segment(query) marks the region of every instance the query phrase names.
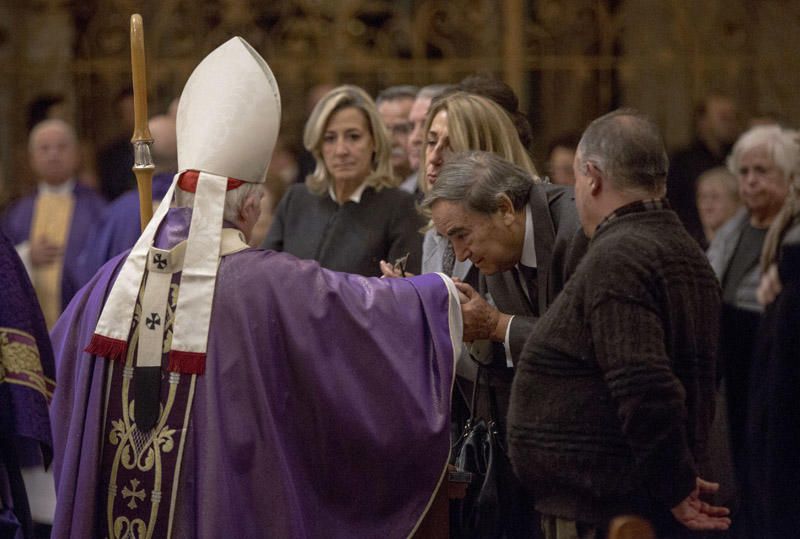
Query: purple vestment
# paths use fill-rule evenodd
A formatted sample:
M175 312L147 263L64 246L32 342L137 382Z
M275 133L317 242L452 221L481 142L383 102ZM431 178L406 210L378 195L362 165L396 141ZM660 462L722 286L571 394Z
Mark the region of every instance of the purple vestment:
M14 529L16 518L12 513L15 507L27 507L27 502L15 496L24 496L19 469L20 464L41 462L42 455L49 465L52 444L48 413L48 401L54 389L55 372L52 349L42 313L29 278L12 244L4 234L0 233L0 274L2 278L0 289L0 537ZM10 492L12 500L5 499Z
M449 452L449 408L454 359L448 287L439 275L384 280L332 272L284 253L248 249L222 258L218 273L204 375L197 377L175 510L173 537L408 537L425 512L443 476ZM55 469L58 502L53 533L59 537L93 537L106 493L98 492L106 377L110 361L85 354L107 294L125 255L108 262L74 299L52 332L60 382L51 409L56 454ZM187 209L172 209L156 238L156 246L167 248L186 236Z
M61 290L62 306L66 306L75 293L87 282L80 267L80 256L90 234L95 227L99 226L106 204L103 198L91 189L80 184L76 184L73 193L75 197L75 203L64 254ZM28 241L32 224L36 193L25 197L11 205L2 217L2 229L14 245Z
M133 247L141 232L138 191L134 189L123 194L107 206L102 224L92 231L80 257L81 274L84 283L90 279L102 265L115 256ZM174 173L158 173L153 177L152 188L153 199L158 202L165 196L173 178Z

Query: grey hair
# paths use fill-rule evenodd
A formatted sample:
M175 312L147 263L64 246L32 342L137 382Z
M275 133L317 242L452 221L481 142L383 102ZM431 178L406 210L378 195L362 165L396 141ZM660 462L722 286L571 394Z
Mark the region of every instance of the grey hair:
M776 125L754 127L742 134L735 144L727 163L732 173L739 177L739 163L743 154L757 148L763 148L776 166L782 171L784 180L788 183L789 191L783 206L771 224L765 239L761 255L761 271L766 272L771 264L777 260L782 239L788 229L800 215L800 134L797 130L783 128Z
M454 85L448 84L433 84L422 87L416 95L416 99L429 99L433 100L442 95L446 92L454 88Z
M461 202L467 209L486 214L492 214L499 209L501 200L504 194L510 199L515 210L520 210L528 203L531 187L535 182L526 170L509 162L492 152L478 151L471 151L456 154L443 165L436 181L421 203L422 210L428 210L439 200Z
M419 91L418 87L411 85L396 85L384 89L378 94L375 100L376 105L380 105L381 103L403 99L407 99L411 100L415 99Z
M664 191L669 165L669 161L659 129L649 117L633 109L619 109L602 116L591 122L584 132L578 145L579 162L582 166L591 161L617 189L623 191L631 190L658 193Z
M239 187L226 192L223 213L223 219L231 223L237 223L242 206L250 194L263 194L264 190L263 184L249 183L245 183ZM176 187L173 207L179 208L184 207L192 208L194 204L195 194Z
M739 165L742 155L756 148L764 148L773 162L783 173L785 181L791 181L793 177L800 169L800 153L798 149L798 132L791 129L786 129L776 125L762 125L751 128L738 138L727 160L728 169L739 178Z

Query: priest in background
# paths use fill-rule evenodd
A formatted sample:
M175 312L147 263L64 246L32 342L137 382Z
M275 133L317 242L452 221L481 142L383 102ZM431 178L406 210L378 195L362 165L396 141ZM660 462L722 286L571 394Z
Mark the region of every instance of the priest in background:
M80 261L83 281L87 282L103 264L115 256L132 247L140 236L141 230L138 193L135 189L122 194L107 207L104 221L101 227L94 229L86 245ZM149 129L154 140L151 150L155 168L152 186L153 203L156 208L166 193L177 170L177 147L175 118L167 115L156 115L149 120Z
M0 227L13 243L31 277L48 326L52 326L77 290L84 284L78 268L78 260L90 231L99 224L105 205L102 197L89 188L77 183L76 179L79 157L76 133L69 124L59 119L49 119L41 122L32 129L29 138L29 151L31 166L38 180L37 191L11 205L2 217Z

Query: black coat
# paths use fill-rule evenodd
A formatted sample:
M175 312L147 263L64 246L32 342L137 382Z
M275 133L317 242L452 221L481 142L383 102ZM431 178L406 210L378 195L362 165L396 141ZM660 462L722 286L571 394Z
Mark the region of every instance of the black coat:
M800 390L800 242L782 246L779 268L783 289L776 299L766 310L761 322L751 373L747 426L748 484L746 503L749 507L750 524L759 537L776 539L796 536L800 527L800 496L796 493L800 480L800 400L797 395Z

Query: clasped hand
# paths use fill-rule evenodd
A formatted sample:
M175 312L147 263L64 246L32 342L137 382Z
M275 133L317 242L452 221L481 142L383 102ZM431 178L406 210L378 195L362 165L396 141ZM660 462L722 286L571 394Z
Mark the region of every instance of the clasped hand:
M63 248L50 242L45 237L38 237L40 238L33 239L30 244L30 254L31 264L36 267L52 264L63 254Z
M477 291L468 284L455 280L455 285L459 292L464 327L463 332L463 341L468 342L479 340L490 340L501 342L505 340L506 329L511 317L499 311L488 303Z

